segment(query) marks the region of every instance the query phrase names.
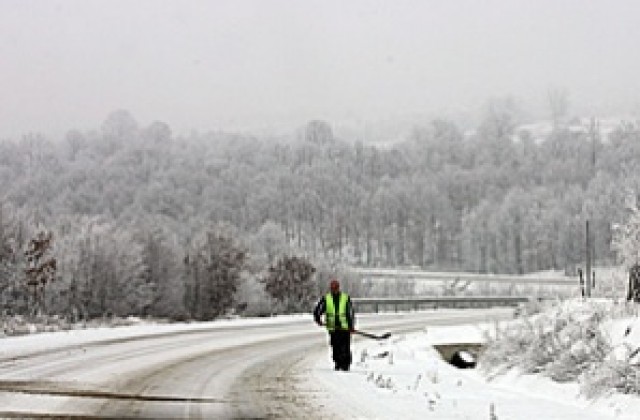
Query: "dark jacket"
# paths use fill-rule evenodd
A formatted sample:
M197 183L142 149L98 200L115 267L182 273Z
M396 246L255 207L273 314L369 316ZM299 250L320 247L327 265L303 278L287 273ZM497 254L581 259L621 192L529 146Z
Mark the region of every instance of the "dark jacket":
M315 322L319 324L322 322L322 316L326 310L326 294L317 303L313 313ZM350 297L347 294L347 302L346 311L347 323L350 330L354 329L355 325L355 315L351 301ZM340 297L336 294L333 294L333 299L337 310L337 303Z

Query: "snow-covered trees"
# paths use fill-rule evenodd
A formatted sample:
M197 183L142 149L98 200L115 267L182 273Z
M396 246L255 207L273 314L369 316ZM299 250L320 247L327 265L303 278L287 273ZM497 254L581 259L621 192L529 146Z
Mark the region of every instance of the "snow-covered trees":
M248 242L253 273L263 272L281 254L305 255L315 267L322 258L349 264L376 266L404 265L439 270L467 270L487 272L527 272L551 268L571 271L583 261L584 220L591 220L596 264L613 262L611 225L624 222L621 196L640 192L640 126L625 123L605 141L560 127L541 142L517 131L517 109L508 101L493 103L477 130L465 130L451 121L436 120L426 127L417 127L408 139L379 148L365 139L340 139L326 121L313 121L302 128L299 138L262 138L221 132L175 136L168 125L157 121L143 128L127 111L114 111L96 131L71 130L61 145L32 134L18 141L0 141L0 197L11 214L5 214L5 242L16 243L18 219L29 213L54 231L60 281L52 285L52 292L63 294L47 304L55 308L71 307L90 316L123 312L112 304L101 305L100 287L117 287L112 260L125 259L135 272L125 281L137 298L125 305L129 312L187 317L195 274L188 275L183 259L195 249L196 236L212 224L227 223L236 229L232 240ZM1 264L11 272L22 269L4 253ZM22 231L22 245L33 232ZM115 248L132 251L122 257ZM86 283L96 282L96 287L85 288ZM92 229L87 229L88 220L94 220ZM105 299L117 299L111 291ZM6 294L8 281L1 279ZM171 315L161 308L176 309Z
M0 203L0 313L13 313L26 311L28 296L26 292L26 285L24 282L24 272L25 262L24 255L20 250L22 234L17 226L12 216L2 203Z
M305 141L318 144L326 144L332 142L334 138L332 129L328 122L320 120L312 120L307 123L305 130Z
M315 286L312 280L313 275L316 270L314 266L304 258L293 256L284 256L269 268L267 275L263 279L266 291L285 311L309 310L311 303L318 296L314 296Z
M629 278L627 284L627 291L626 295L628 300L640 301L640 210L635 204L629 206L627 219L625 223L620 225L615 225L613 230L614 234L612 242L612 247L616 254L619 261L629 272ZM636 198L632 198L634 202Z
M192 317L199 320L210 320L224 314L231 309L235 302L235 295L245 267L247 256L246 251L238 245L228 234L215 230L210 230L198 237L184 260L187 272L187 280L185 298L186 308Z
M279 225L271 221L269 221L262 226L254 237L252 241L254 245L253 250L257 255L264 254L265 259L265 263L269 265L274 263L277 256L281 255L286 253L288 247L285 234Z
M155 225L149 223L138 229L134 239L142 244L143 272L144 283L147 288L151 288L152 298L149 306L144 308L146 315L174 318L185 318L184 298L186 274L180 256L180 249L177 244L172 242L167 226L163 225L163 218L157 217L151 219L159 224Z
M633 205L629 210L628 218L624 224L615 226L615 232L612 244L613 249L615 250L619 260L626 268L630 268L634 265L640 263L640 209Z
M142 245L134 240L131 230L116 227L113 223L95 218L81 218L68 221L58 228L64 233L61 239L65 252L60 262L61 274L61 293L67 302L57 309L85 318L116 315L143 314L152 303L154 285L149 283L144 276L145 269Z
M44 303L46 287L56 280L57 270L57 262L56 258L52 256L53 242L53 232L41 230L34 237L29 240L27 248L24 252L27 263L25 270L25 281L31 299L30 306L31 313L36 314L45 310Z

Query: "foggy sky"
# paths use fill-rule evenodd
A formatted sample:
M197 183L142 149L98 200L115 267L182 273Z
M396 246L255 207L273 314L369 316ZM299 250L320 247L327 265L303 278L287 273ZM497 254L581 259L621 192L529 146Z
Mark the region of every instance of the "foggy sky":
M311 118L324 118L331 122L388 119L476 111L491 97L509 95L519 98L531 115L545 116L545 94L551 87L568 91L571 113L592 114L640 113L640 55L637 50L640 39L640 2L633 0L416 0L360 1L332 0L178 1L104 0L0 0L0 138L16 138L28 131L60 136L70 129L97 129L111 110L128 109L143 126L157 119L168 123L176 133L214 129L294 128Z

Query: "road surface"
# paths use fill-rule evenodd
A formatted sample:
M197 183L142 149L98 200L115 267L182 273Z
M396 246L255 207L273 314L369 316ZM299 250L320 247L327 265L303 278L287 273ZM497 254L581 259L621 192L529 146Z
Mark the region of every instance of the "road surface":
M226 419L241 418L325 418L322 407L314 403L314 396L331 390L310 387L304 379L313 374L312 362L322 353L329 359L326 333L314 325L310 318L283 322L221 327L201 330L189 330L92 342L42 349L35 348L17 355L0 358L0 417L65 418L187 418ZM406 332L421 329L430 325L450 325L484 322L512 317L512 309L467 309L430 311L401 314L363 315L358 318L359 328L376 332Z

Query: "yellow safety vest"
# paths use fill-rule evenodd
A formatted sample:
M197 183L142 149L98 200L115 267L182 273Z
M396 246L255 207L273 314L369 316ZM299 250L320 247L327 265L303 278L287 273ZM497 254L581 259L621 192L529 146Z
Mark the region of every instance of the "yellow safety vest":
M332 293L328 293L325 297L325 324L328 331L333 331L336 329L348 330L347 313L347 307L348 295L341 292L339 296L338 310L336 315L336 308ZM336 317L338 321L338 325L336 327Z

